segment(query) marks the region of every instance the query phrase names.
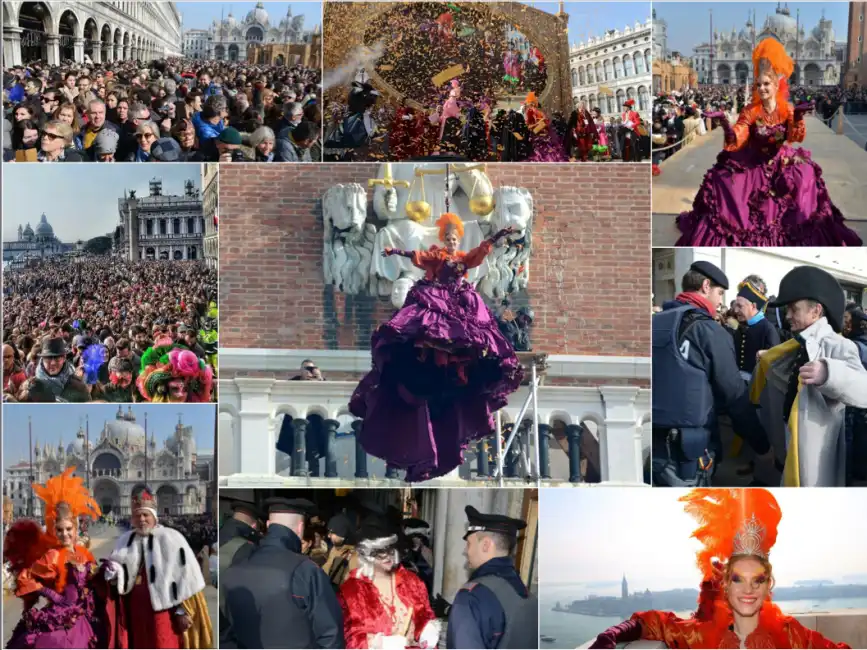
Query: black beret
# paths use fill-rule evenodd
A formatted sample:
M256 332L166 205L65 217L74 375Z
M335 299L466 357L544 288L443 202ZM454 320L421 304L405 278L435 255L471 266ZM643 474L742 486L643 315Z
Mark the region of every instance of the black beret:
M714 284L718 285L727 290L729 289L729 284L728 279L724 272L717 266L707 261L701 260L691 264L690 269L697 272L711 280Z

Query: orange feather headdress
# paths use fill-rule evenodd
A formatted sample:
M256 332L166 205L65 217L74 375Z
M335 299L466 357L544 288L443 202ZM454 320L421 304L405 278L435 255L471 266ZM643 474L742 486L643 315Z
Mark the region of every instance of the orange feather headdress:
M82 478L71 476L76 467L68 467L61 475L49 479L44 486L37 484L33 485L34 493L45 503L44 516L47 534L57 543L55 528L58 517L58 508L61 504L65 504L63 509L68 510L69 516L77 523L78 516L87 515L97 519L102 514L98 505L93 499L85 486Z
M715 566L718 562L726 563L732 556L751 555L767 559L777 537L777 531L782 515L780 508L775 498L768 490L756 488L746 489L712 489L703 488L692 490L680 499L685 505L686 512L695 517L699 525L691 535L702 543L703 547L697 554L697 563L705 582L718 578L718 570Z
M779 78L779 83L777 95L777 110L787 115L788 111L789 90L788 81L794 70L794 63L792 59L787 53L783 45L773 38L769 37L760 42L753 51L754 80L758 80L760 69L760 62L765 59ZM752 99L754 104L761 103L755 86Z
M457 214L446 212L441 215L435 224L439 227L439 237L440 241L444 241L447 232L449 228L456 228L459 238L463 238L464 234L464 225L462 220Z

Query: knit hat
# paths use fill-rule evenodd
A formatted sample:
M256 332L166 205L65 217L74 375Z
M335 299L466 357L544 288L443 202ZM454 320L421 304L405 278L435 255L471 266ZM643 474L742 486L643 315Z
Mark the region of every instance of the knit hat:
M179 143L172 138L167 137L157 139L151 147L150 153L154 161L161 162L177 162L181 156L181 149Z
M113 154L116 153L119 140L119 134L113 130L103 128L96 136L92 145L95 155Z
M218 137L219 142L231 145L241 145L242 141L240 133L234 127L226 127Z

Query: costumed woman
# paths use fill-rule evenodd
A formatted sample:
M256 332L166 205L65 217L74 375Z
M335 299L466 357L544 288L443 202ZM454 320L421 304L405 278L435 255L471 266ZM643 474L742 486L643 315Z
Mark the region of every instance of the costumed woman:
M76 467L69 467L60 475L48 480L45 486L33 485L34 492L44 502L45 530L34 520L24 519L13 524L4 538L4 561L9 563L17 584L15 595L24 602L24 613L12 633L7 648L94 648L99 645L96 624L94 595L89 583L96 567L94 558L88 549L79 543L79 516L88 516L96 518L102 515L100 509L84 485L82 478L71 476ZM48 602L42 609L35 607L41 596Z
M623 153L621 157L623 162L641 162L641 149L639 140L641 136L639 129L641 122L640 114L634 110L635 100L629 99L624 102L625 111L621 115L622 124L618 128L618 137L620 141L620 151Z
M364 420L358 438L365 451L407 471L406 480L412 482L444 475L462 464L462 451L471 441L490 435L494 428L493 413L507 404L507 397L519 387L522 375L513 347L498 329L496 320L471 283L464 280L468 270L482 264L497 242L512 232L511 228L501 230L469 252L457 250L465 229L459 216L445 212L437 222L444 247L432 246L429 251L404 251L386 248L382 256L399 255L412 259L413 264L427 273L410 291L401 310L373 333L371 347L374 368L361 380L350 401L350 412Z
M532 90L527 96L523 108L523 115L530 133L530 140L534 151L528 160L536 162L569 162L563 151L563 146L554 130L550 127L550 121L541 109L535 94Z
M693 489L681 499L687 512L697 519L699 526L692 534L704 547L697 552L697 563L702 575L697 611L689 618L681 618L670 612L648 611L634 614L631 619L600 634L591 648L615 648L618 644L641 640L662 641L668 648L849 648L844 644L836 644L785 614L772 601L774 578L769 556L775 542L782 514L776 499L768 490L758 488L736 489Z
M743 110L733 127L723 111L704 113L703 117L719 120L726 143L714 166L708 171L694 200L692 210L679 214L677 224L682 234L676 246L861 246L861 237L844 225L844 217L838 208L832 203L819 166L813 161L808 150L792 147L789 143L803 142L807 131L803 117L815 107L812 102L790 105L787 80L795 65L780 43L770 38L762 41L753 52L755 84L752 102Z
M136 382L139 393L146 401L158 403L210 402L213 384L213 369L183 345L175 344L168 336L156 341L153 347L146 350L141 359L141 371Z
M566 145L565 154L571 159L574 147L577 159L582 162L587 162L592 148L598 138L598 132L592 116L582 101L577 109L570 114L566 137Z
M397 531L382 516L373 514L365 518L360 527L356 549L359 565L340 586L339 599L343 613L344 635L347 648L393 649L414 648L436 648L440 637L440 625L432 611L426 586L418 576L401 565L399 556Z

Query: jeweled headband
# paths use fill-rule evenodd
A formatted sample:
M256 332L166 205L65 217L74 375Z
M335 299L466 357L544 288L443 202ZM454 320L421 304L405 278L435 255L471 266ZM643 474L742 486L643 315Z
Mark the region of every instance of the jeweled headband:
M768 559L768 553L764 548L764 544L766 533L766 529L756 518L754 514L749 519L745 521L734 537L732 555L747 555L760 557L764 559Z

